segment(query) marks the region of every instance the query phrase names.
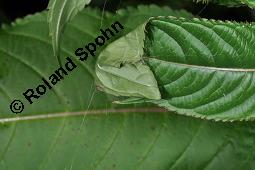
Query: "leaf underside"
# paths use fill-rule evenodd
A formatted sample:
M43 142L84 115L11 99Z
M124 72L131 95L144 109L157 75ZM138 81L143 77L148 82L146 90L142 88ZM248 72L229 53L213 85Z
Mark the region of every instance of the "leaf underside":
M57 58L59 63L60 63L59 50L61 34L62 34L64 28L68 21L70 21L77 13L83 9L85 5L89 4L91 0L50 0L49 4L48 5L49 12L48 13L48 18L50 34L52 38L52 42L54 54Z

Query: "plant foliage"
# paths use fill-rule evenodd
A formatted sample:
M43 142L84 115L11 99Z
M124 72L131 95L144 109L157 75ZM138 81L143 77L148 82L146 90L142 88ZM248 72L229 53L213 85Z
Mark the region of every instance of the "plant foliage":
M151 170L180 169L194 170L201 169L229 169L234 170L255 168L255 128L254 121L221 122L225 120L251 120L254 116L253 110L254 86L254 72L253 51L254 28L253 24L235 23L193 18L191 14L185 11L176 11L167 7L147 6L130 7L120 10L115 14L106 12L103 20L100 10L87 8L78 13L71 22L67 23L61 42L57 40L60 34L57 29L61 30L69 18L65 16L74 16L72 5L64 7L63 9L69 8L64 15L54 14L62 18L60 24L54 26L49 30L46 12L38 13L18 20L10 26L4 25L0 30L0 169L24 170L31 169L118 169L122 170L137 169ZM33 88L40 83L42 78L46 78L59 67L52 48L54 43L59 50L59 56L62 61L68 56L74 60L78 68L50 91L31 105L27 102L23 113L15 116L9 109L10 102L14 99L19 99L23 97L22 93L29 88ZM100 33L100 28L107 28L116 20L121 22L125 27L125 33L112 39L104 46L97 50L96 57L90 57L84 62L80 61L74 54L74 50L94 40ZM124 86L117 87L109 81L116 80ZM54 29L55 39L53 44L49 34ZM116 100L130 105L118 105L111 102ZM119 71L133 69L132 75ZM106 93L97 90L95 86L100 86ZM203 120L195 117L218 120L222 121ZM134 97L123 101L123 97ZM142 74L147 79L142 79ZM53 0L49 6L53 6ZM97 68L98 64L103 67ZM179 115L185 114L190 116Z
M48 20L49 24L50 34L52 37L52 42L54 53L54 54L57 58L59 63L60 63L59 54L59 47L61 34L64 28L66 23L72 19L77 13L83 9L85 5L90 3L91 0L50 0L48 7L49 11L48 16Z

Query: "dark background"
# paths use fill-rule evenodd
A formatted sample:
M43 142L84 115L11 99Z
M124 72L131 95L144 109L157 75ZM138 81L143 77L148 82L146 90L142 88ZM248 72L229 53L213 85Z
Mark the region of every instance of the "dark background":
M144 0L92 0L91 5L101 8L105 7L107 10L114 11L117 9L125 7L128 5L132 5L134 6L138 4L149 4L153 3L161 6L166 5L171 7L175 9L185 9L190 12L196 15L207 18L211 18L225 20L245 21L249 21L249 22L254 20L254 12L250 9L246 7L233 8L229 8L222 6L211 4L207 5L203 4L197 4L192 2L192 0ZM0 0L0 23L9 23L17 18L25 16L28 14L32 14L36 12L44 10L47 8L48 0Z

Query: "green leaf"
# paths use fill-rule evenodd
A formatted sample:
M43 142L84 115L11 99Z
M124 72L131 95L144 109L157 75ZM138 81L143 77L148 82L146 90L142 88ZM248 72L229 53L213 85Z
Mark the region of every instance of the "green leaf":
M47 169L51 170L60 169L108 169L114 168L123 170L128 169L154 170L179 169L195 170L199 169L218 170L223 166L227 169L235 170L246 169L254 169L255 129L254 122L232 123L218 123L181 116L169 113L162 113L147 107L145 110L139 109L114 110L104 109L92 112L82 113L69 112L64 115L58 113L51 115L40 117L25 117L21 120L12 119L0 126L1 130L1 143L0 147L1 159L0 168L4 170L8 168L13 170L42 169Z
M91 0L50 0L48 7L49 11L48 15L48 19L50 31L50 35L52 36L52 42L54 54L57 58L59 63L60 63L59 52L59 48L61 35L64 28L67 22L71 20L77 13L83 9L85 5L89 4Z
M59 67L57 61L53 59L53 55L51 48L51 40L48 36L48 25L46 19L46 13L37 14L18 21L13 25L0 30L0 126L0 169L22 170L33 169L45 169L52 170L73 169L77 170L84 169L129 169L159 170L172 169L221 169L224 165L225 169L237 170L242 169L254 169L255 129L254 122L247 122L225 123L194 119L190 117L179 116L151 105L145 106L126 106L122 108L111 104L113 97L94 90L94 76L95 58L90 58L84 63L75 59L74 50L94 40L100 33L101 23L101 12L96 10L88 9L78 14L71 23L67 25L60 51L62 59L68 56L74 60L78 67L55 86L53 90L46 93L31 105L24 102L26 108L22 114L16 115L10 112L9 105L13 99L22 99L22 93L28 88L34 88L41 83L41 76L46 78ZM159 15L160 11L165 15L179 14L168 9L163 9L153 6L141 6L137 9L133 8L123 10L115 16L109 13L102 22L103 28L107 28L117 19L128 28L133 29L153 15ZM139 15L139 17L129 18L129 14L133 16Z
M148 63L152 70L160 88L163 100L154 102L178 113L183 114L210 119L221 120L247 120L254 119L255 114L254 109L254 95L255 89L254 82L254 68L255 59L253 56L255 47L253 43L254 30L254 26L250 24L215 21L195 19L191 20L185 19L178 19L173 17L167 18L161 18L152 19L149 23L146 45L146 56L152 56L148 59Z

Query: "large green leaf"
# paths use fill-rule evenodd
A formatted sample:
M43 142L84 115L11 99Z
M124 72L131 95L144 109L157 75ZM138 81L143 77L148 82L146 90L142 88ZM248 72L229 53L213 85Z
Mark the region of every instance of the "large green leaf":
M114 111L106 109L97 111L97 115L90 114L85 116L83 112L78 115L74 113L69 113L62 115L58 113L53 115L59 117L47 117L41 118L36 116L31 118L21 117L26 120L18 121L13 119L1 126L1 141L0 150L1 156L0 169L4 170L8 168L13 170L42 169L57 170L68 169L83 170L98 169L103 170L107 169L128 170L132 169L151 170L185 169L190 170L204 169L209 170L217 170L222 168L234 170L247 169L254 169L255 129L254 122L234 123L218 123L190 118L169 113L161 113L148 107L145 111L137 109L123 110L116 110Z
M100 33L101 23L101 13L95 10L87 9L79 14L67 27L63 39L60 56L64 59L67 55L77 62L78 68L56 85L54 90L48 92L31 105L24 102L25 110L22 114L14 115L9 110L9 104L14 98L23 99L22 93L29 88L35 88L41 81L41 76L46 78L60 66L53 57L46 18L46 13L37 14L18 21L10 27L6 27L0 31L0 90L0 169L22 170L47 169L51 170L74 169L116 169L120 170L141 169L151 170L182 169L254 169L255 129L253 122L224 123L202 120L176 115L151 105L147 106L127 106L121 109L111 104L112 97L94 90L94 74L95 58L90 58L85 62L79 62L74 56L75 49L83 46L94 39ZM131 29L144 22L149 16L179 14L168 9L163 9L153 6L142 6L137 9L133 8L126 10L121 10L117 16L107 13L107 19L103 19L103 27L107 27L114 21L118 20L127 27Z

